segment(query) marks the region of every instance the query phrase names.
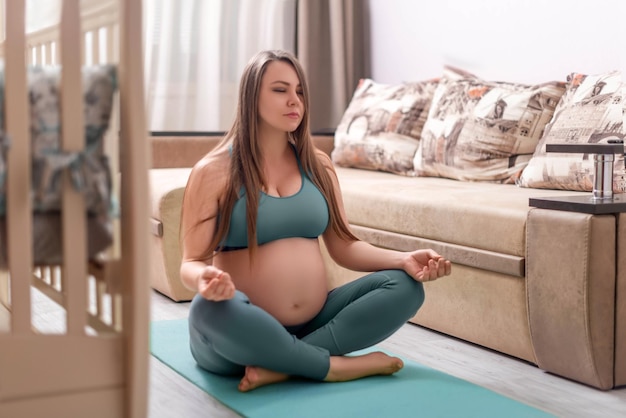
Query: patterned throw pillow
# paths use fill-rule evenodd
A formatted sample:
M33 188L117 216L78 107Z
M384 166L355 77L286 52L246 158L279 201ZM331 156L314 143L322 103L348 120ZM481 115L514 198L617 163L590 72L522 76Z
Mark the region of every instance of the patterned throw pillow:
M473 75L451 67L446 67L435 93L428 117L423 129L419 148L415 156L414 165L417 175L443 177L468 181L484 181L502 183L513 183L530 159L542 135L545 125L550 121L556 106L565 90L565 83L552 82L536 85L526 85L504 82L484 81Z
M612 138L624 138L623 103L626 97L626 88L622 83L620 71L613 71L602 74L592 75L573 73L568 77L567 89L556 109L553 119L547 126L544 136L541 140L534 155L520 178L519 185L523 187L571 190L576 191L591 191L593 187L594 164L592 154L546 153L546 144L559 143L583 144L588 143L602 143ZM613 191L618 192L626 192L626 174L624 170L624 155L617 154L614 162Z
M335 132L335 145L332 154L332 161L339 166L378 170L407 175L413 175L413 158L418 146L420 136L438 80L431 80L391 85L377 83L370 79L362 79L356 89L352 99Z

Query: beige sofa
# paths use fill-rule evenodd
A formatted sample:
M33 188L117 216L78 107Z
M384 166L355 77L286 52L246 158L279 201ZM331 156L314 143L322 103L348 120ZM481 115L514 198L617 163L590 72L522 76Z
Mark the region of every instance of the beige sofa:
M448 257L454 264L452 276L426 285L426 302L411 322L524 360L548 372L604 390L626 384L626 258L618 256L626 245L626 214L595 215L568 211L541 209L529 206L529 198L586 194L578 192L522 188L512 185L457 181L441 178L411 177L351 168L337 168L348 218L356 234L375 245L402 250L431 247ZM152 137L153 167L151 171L153 239L153 288L177 301L187 300L193 295L177 280L180 257L178 230L181 197L191 165L215 144L217 137ZM331 288L354 278L358 275L337 267L328 259L328 268ZM333 136L316 136L316 144L330 154L333 147Z

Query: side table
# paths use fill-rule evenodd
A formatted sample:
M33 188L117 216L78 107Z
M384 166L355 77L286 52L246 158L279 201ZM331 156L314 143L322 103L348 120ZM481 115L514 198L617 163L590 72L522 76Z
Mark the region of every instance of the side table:
M594 214L604 214L626 212L626 193L614 194L612 189L613 185L613 169L614 155L625 153L623 140L617 140L613 143L583 144L573 144L563 143L546 145L546 152L594 154L594 183L592 193L588 196L579 196L532 198L528 199L530 206L547 209L570 211Z
M626 212L626 192L619 194L614 194L611 199L594 199L591 195L587 196L582 196L578 195L574 196L534 197L529 198L529 205L538 208L594 214L610 214Z

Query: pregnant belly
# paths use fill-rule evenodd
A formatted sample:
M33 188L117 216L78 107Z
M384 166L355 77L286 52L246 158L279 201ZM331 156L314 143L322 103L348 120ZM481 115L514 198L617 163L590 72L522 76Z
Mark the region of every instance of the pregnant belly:
M328 290L324 265L318 241L314 239L296 238L279 240L260 246L251 264L248 250L231 251L219 254L215 257L215 265L230 274L237 288L248 296L251 302L268 312L284 325L299 325L311 319L320 311L326 300Z

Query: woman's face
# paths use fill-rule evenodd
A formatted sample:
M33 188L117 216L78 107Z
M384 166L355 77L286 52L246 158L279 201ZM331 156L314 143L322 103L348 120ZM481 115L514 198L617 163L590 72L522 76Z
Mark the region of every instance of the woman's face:
M285 132L292 132L296 130L300 124L302 120L304 112L303 94L299 79L295 70L289 63L281 61L273 61L267 65L265 72L262 78L258 104L259 112L259 124L262 129L270 129Z

